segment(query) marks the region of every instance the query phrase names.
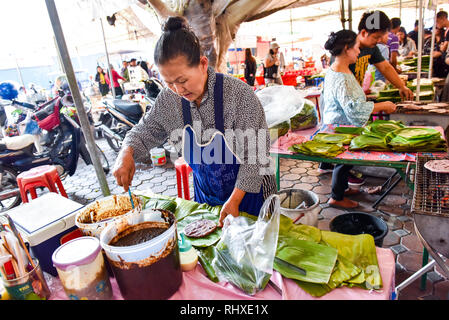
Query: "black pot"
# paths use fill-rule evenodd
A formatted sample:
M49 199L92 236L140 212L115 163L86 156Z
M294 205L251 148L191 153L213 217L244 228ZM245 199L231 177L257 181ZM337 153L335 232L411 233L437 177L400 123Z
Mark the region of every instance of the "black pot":
M388 227L386 223L381 219L373 215L367 213L359 212L350 212L337 216L331 220L330 225L330 230L334 232L351 235L365 234L369 234L373 236L376 247L382 247L384 238L388 232Z

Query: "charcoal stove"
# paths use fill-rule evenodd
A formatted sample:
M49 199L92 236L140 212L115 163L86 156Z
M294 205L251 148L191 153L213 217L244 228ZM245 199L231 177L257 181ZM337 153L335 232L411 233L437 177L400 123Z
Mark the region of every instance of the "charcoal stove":
M449 269L440 255L449 258L449 173L439 173L433 172L425 168L424 165L427 161L439 159L449 159L448 155L439 157L433 156L427 156L424 154L418 154L416 158L415 179L415 185L411 211L413 215L416 232L423 245L428 251L443 271L448 279L449 277Z

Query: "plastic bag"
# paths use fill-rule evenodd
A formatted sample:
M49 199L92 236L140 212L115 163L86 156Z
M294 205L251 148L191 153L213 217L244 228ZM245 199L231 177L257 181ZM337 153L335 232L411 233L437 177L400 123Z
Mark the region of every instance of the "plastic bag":
M265 288L271 276L273 269L273 263L276 251L279 231L280 203L279 196L273 195L266 199L261 209L257 222L244 216L235 217L228 215L225 219L221 238L215 248L216 254L212 262L212 266L217 276L220 281L227 281L239 288L249 295L254 295Z
M291 86L275 86L271 87L267 87L257 92L256 93L264 109L267 125L270 130L270 137L272 141L285 134L291 129L296 130L309 128L317 125L317 115L315 107L312 103L304 98L304 95Z

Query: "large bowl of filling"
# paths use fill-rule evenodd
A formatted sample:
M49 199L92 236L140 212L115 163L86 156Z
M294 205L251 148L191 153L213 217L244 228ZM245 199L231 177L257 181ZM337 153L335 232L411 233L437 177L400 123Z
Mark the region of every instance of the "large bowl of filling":
M134 213L140 213L142 209L142 201L138 196L132 195L134 210L132 206L129 195L112 195L95 201L80 209L75 216L75 223L85 236L93 236L99 239L102 231L108 224L119 218L130 215Z

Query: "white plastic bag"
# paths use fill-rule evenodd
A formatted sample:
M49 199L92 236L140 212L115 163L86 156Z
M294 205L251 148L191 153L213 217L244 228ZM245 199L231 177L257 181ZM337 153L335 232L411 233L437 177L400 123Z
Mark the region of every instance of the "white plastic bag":
M261 209L257 222L244 216L233 217L232 215L228 215L225 219L222 235L220 240L216 246L216 255L212 262L212 266L216 273L220 281L228 281L242 290L249 295L253 295L264 289L271 276L273 268L273 263L276 251L279 229L280 205L280 200L278 195L273 195L266 199Z

